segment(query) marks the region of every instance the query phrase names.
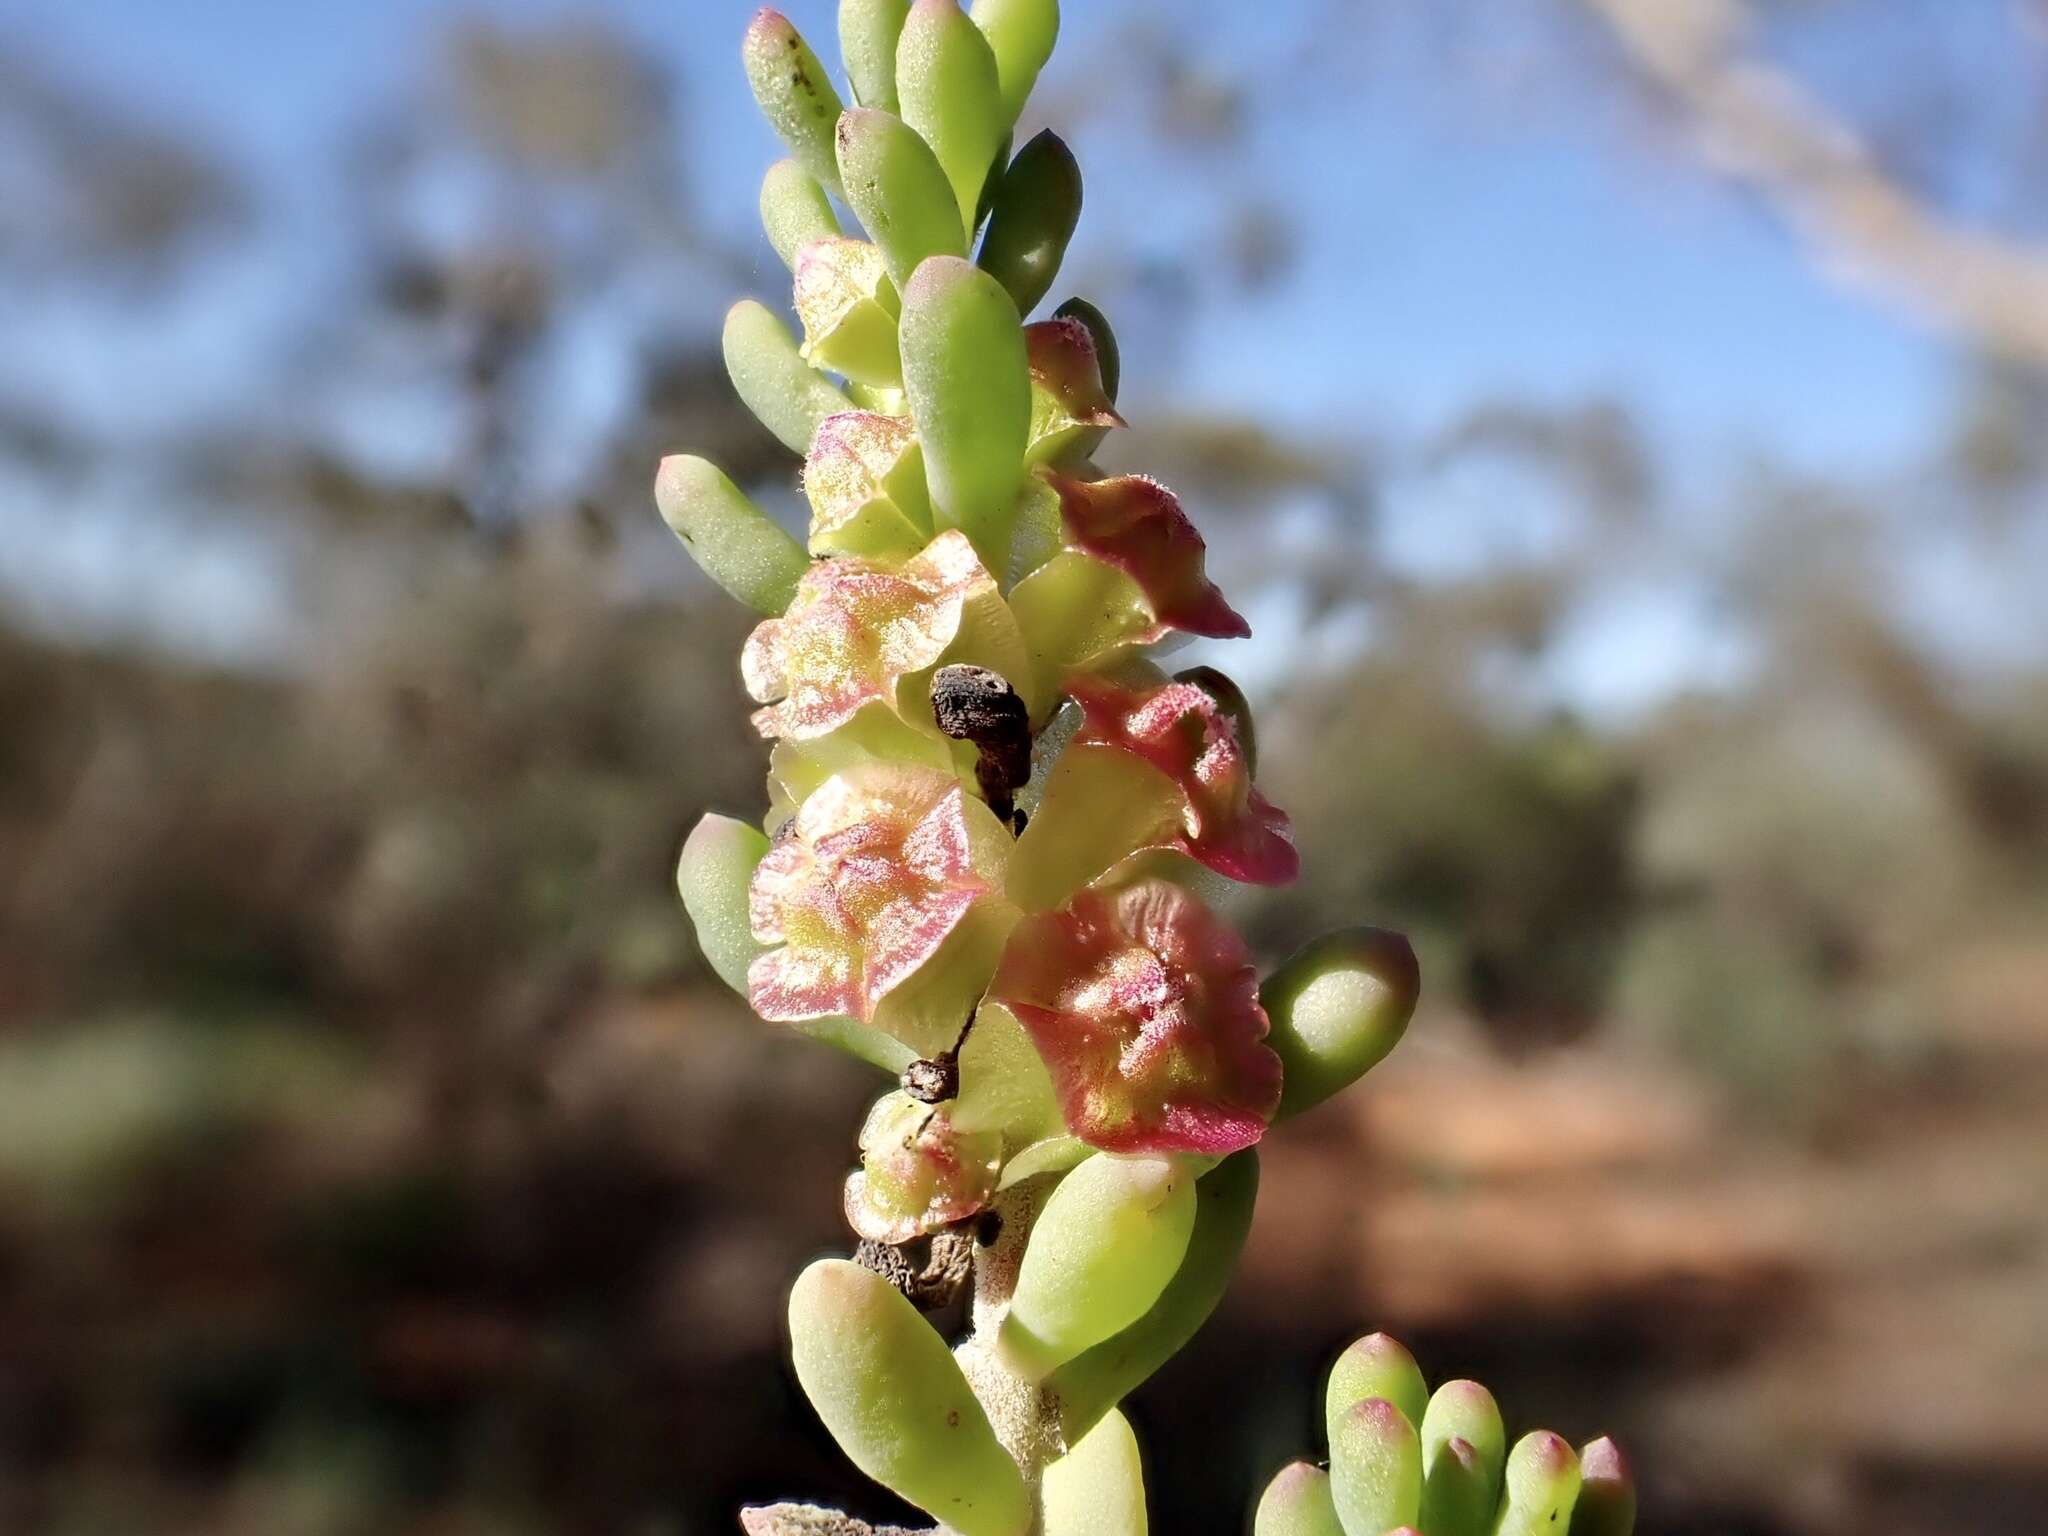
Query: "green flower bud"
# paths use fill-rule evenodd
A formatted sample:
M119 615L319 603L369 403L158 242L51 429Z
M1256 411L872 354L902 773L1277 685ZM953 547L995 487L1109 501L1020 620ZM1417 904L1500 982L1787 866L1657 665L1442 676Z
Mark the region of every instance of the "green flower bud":
M998 1333L997 1348L1007 1367L1033 1382L1140 1319L1158 1300L1186 1254L1196 1214L1196 1178L1180 1158L1166 1156L1120 1157L1100 1154L1085 1161L1063 1178L1048 1200L1026 1248L1011 1305Z
M896 80L901 116L929 142L952 185L963 226L973 227L984 186L1009 128L999 90L997 63L984 36L952 0L915 0L900 36L896 60Z
M1329 1474L1307 1461L1296 1461L1281 1469L1266 1488L1255 1513L1253 1536L1346 1536L1336 1514Z
M998 282L960 258L933 257L920 266L904 290L901 343L905 390L924 450L927 478L938 524L965 531L992 570L1006 569L1010 526L1021 481L1032 407L1030 378L1023 331L1014 306Z
M902 287L926 258L939 255L962 257L965 250L965 231L951 187L931 148L917 132L890 112L852 109L841 118L837 132L837 154L847 201L881 251L893 281Z
M1260 997L1271 1021L1270 1045L1282 1058L1286 1071L1279 1117L1283 1119L1312 1107L1349 1085L1384 1058L1401 1039L1416 1004L1420 984L1419 967L1406 938L1386 930L1360 927L1326 935L1301 949L1266 980Z
M794 272L803 250L815 241L840 237L841 230L826 193L814 177L792 158L776 162L765 175L760 196L760 215L763 228L782 262Z
M1033 1528L1032 1502L1015 1464L1001 1446L947 1345L904 1296L880 1276L850 1261L820 1260L804 1271L791 1294L789 1312L795 1371L804 1392L841 1448L862 1471L964 1536L1023 1536Z
M1043 1484L1045 1536L1147 1536L1148 1526L1141 1459L1136 1438L1122 1414L1111 1411L1063 1457L1046 1468Z
M1412 1524L1419 1514L1421 1491L1421 1453L1417 1431L1397 1406L1383 1399L1373 1398L1354 1404L1337 1424L1330 1444L1332 1493L1338 1516L1347 1536L1379 1536L1395 1527Z
M1047 1383L1060 1402L1063 1428L1070 1441L1085 1432L1104 1413L1152 1375L1184 1347L1213 1312L1229 1284L1251 1225L1259 1183L1257 1149L1247 1149L1228 1158L1197 1183L1195 1224L1183 1259L1164 1291L1142 1318L1058 1369Z
M1332 1369L1326 1388L1325 1406L1326 1428L1331 1445L1337 1442L1343 1421L1357 1403L1376 1398L1392 1403L1412 1426L1419 1426L1424 1416L1428 1395L1423 1376L1410 1351L1386 1334L1376 1333L1355 1341L1341 1354Z
M1013 124L1020 116L1039 75L1055 48L1060 18L1058 0L975 0L971 17L986 37L997 65L1005 125Z
M1580 1455L1582 1482L1571 1516L1568 1536L1632 1536L1637 1508L1637 1497L1632 1472L1623 1453L1613 1440L1603 1437L1583 1446Z
M833 131L843 106L822 64L787 18L766 7L755 15L744 39L743 60L756 100L773 128L803 168L818 182L837 192L838 174L833 147Z
M1506 1461L1504 1502L1493 1528L1493 1536L1554 1536L1566 1529L1580 1488L1581 1472L1578 1458L1566 1441L1550 1431L1535 1431L1518 1442Z
M1084 194L1080 169L1068 146L1049 129L1031 140L1010 164L995 188L989 224L978 255L978 264L1001 282L1011 295L1020 313L1028 315L1042 300L1055 279L1081 215Z
M910 8L910 0L840 0L838 23L842 57L857 102L863 107L895 112L899 106L895 78L897 45Z
M900 302L879 248L864 241L841 238L814 242L801 253L795 272L795 305L806 334L800 355L813 366L874 387L895 387L902 380L897 331Z
M656 476L655 497L659 511L701 569L724 590L762 614L778 614L787 607L809 562L800 544L770 520L715 466L696 456L678 455L663 459Z
M722 346L728 372L743 403L779 441L798 455L806 452L819 425L831 415L854 409L851 400L805 361L794 338L774 314L757 301L749 300L736 304L727 316Z
M1461 1380L1444 1383L1431 1398L1420 1427L1424 1464L1423 1525L1433 1536L1488 1536L1499 1501L1506 1444L1501 1416L1492 1394L1477 1382Z

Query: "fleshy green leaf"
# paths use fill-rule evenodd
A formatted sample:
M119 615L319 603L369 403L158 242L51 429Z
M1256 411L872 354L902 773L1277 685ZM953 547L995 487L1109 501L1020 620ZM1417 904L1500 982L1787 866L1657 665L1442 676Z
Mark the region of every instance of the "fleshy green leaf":
M1343 1419L1356 1404L1375 1397L1393 1403L1412 1426L1420 1426L1428 1399L1427 1387L1414 1357L1404 1346L1382 1332L1356 1340L1337 1358L1327 1383L1325 1399L1326 1432L1334 1445Z
M1059 0L974 0L972 19L986 36L998 69L1005 127L1017 122L1039 76L1055 48L1060 20Z
M1371 1398L1354 1404L1337 1422L1330 1446L1332 1491L1337 1514L1347 1536L1378 1536L1396 1527L1412 1524L1418 1518L1421 1493L1421 1454L1417 1431L1397 1406L1383 1399Z
M1632 1536L1637 1510L1637 1496L1631 1469L1618 1444L1604 1436L1584 1446L1580 1453L1582 1478L1580 1490L1572 1510L1569 1531L1571 1536Z
M841 229L828 198L818 181L792 157L776 162L765 175L760 195L760 215L764 230L782 262L794 272L803 249L816 241L840 237Z
M696 456L675 455L660 462L654 493L660 514L705 574L733 597L764 614L780 614L789 604L810 564L801 545L769 519L715 466Z
M1138 1444L1130 1426L1121 1414L1112 1410L1065 1455L1046 1468L1043 1486L1045 1536L1147 1536L1148 1526L1142 1464Z
M1478 1382L1461 1380L1444 1383L1431 1398L1420 1427L1424 1462L1423 1527L1435 1536L1489 1536L1500 1498L1506 1444L1501 1415L1491 1393Z
M1328 1473L1307 1461L1296 1461L1281 1469L1270 1482L1260 1500L1254 1519L1253 1536L1346 1536L1337 1516Z
M1419 996L1420 971L1412 949L1402 935L1375 928L1357 928L1325 935L1301 949L1270 976L1261 990L1261 1000L1273 1024L1269 1042L1286 1066L1286 1082L1279 1113L1282 1118L1306 1111L1349 1085L1384 1058L1402 1038Z
M931 146L952 185L963 226L973 227L984 186L1010 126L1005 116L996 60L985 37L953 0L915 0L897 43L896 80L900 114Z
M1083 204L1083 184L1079 165L1065 142L1048 129L1029 141L1001 175L994 192L988 225L978 256L978 264L1001 282L1010 293L1020 314L1029 315L1053 285L1079 221Z
M895 59L899 38L910 9L910 0L841 0L838 21L842 58L859 106L896 112L898 104L895 76Z
M793 336L779 318L757 301L749 300L736 304L728 314L723 335L723 358L741 400L773 435L797 455L806 453L819 425L830 416L854 409L851 400L805 361Z
M1031 387L1023 330L1014 306L999 283L960 258L933 257L920 266L904 290L901 341L905 391L924 448L927 478L939 524L964 530L995 570L1008 556L1009 529L1021 480L1031 415Z
M898 286L906 285L918 266L930 256L964 256L965 230L949 183L932 150L918 133L891 112L857 109L845 113L838 126L838 157L847 200L886 259L889 274Z
M1557 1536L1558 1531L1567 1531L1582 1479L1579 1461L1569 1443L1550 1431L1537 1431L1523 1437L1508 1456L1505 1473L1505 1498L1494 1528L1494 1536Z
M1158 1299L1142 1318L1055 1371L1048 1384L1059 1402L1063 1428L1070 1441L1085 1432L1108 1409L1149 1378L1188 1343L1213 1312L1228 1287L1251 1226L1260 1181L1257 1149L1247 1149L1224 1160L1197 1184L1195 1225L1181 1264Z
M837 192L838 174L833 148L833 131L843 106L823 66L787 17L766 7L756 14L744 37L743 60L748 78L762 111L797 161L816 181Z
M1010 1306L998 1331L997 1352L1012 1372L1035 1381L1140 1319L1157 1301L1186 1255L1196 1210L1196 1177L1181 1159L1170 1157L1117 1157L1097 1153L1065 1176L1050 1195L1028 1242Z
M1024 1536L1033 1526L1032 1502L1014 1462L1001 1447L982 1408L944 1341L906 1298L881 1277L847 1260L820 1260L803 1272L791 1294L789 1311L794 1367L804 1392L841 1448L862 1471L964 1536Z
M677 884L702 952L715 973L733 990L745 996L748 968L765 948L752 934L748 893L753 873L770 846L766 836L746 823L717 814L705 814L686 840L678 865Z

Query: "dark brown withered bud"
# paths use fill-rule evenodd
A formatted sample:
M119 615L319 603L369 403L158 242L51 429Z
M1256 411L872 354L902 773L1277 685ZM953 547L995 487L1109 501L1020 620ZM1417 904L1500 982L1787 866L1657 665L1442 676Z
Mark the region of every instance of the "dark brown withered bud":
M963 1294L972 1274L973 1220L897 1245L863 1239L853 1254L857 1263L881 1276L922 1311L935 1311L950 1305Z
M1006 823L1013 820L1015 794L1030 778L1032 739L1028 708L1007 679L989 668L956 663L937 670L930 689L935 721L943 734L952 739L970 742L980 748L976 779L989 808Z
M901 1075L901 1086L909 1096L926 1105L937 1105L958 1097L960 1077L958 1058L948 1053L936 1058L913 1062Z

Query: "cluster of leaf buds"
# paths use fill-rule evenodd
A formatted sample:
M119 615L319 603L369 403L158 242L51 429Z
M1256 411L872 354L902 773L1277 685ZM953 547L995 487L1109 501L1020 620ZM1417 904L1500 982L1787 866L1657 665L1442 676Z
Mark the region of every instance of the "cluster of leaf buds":
M1532 1431L1509 1449L1500 1412L1491 1393L1478 1382L1454 1379L1429 1392L1413 1356L1393 1339L1379 1333L1354 1342L1339 1358L1328 1380L1325 1406L1329 1451L1328 1469L1300 1460L1282 1469L1267 1487L1255 1514L1254 1536L1631 1536L1637 1500L1631 1473L1616 1444L1602 1437L1575 1451L1565 1439L1547 1430Z
M760 1016L843 1048L899 1077L868 1115L844 1198L858 1257L814 1264L789 1304L795 1371L813 1406L857 1465L962 1536L1144 1531L1136 1452L1115 1404L1183 1345L1222 1295L1248 1228L1264 1131L1354 1081L1398 1042L1419 990L1414 955L1398 935L1358 928L1312 943L1261 985L1245 944L1211 903L1228 882L1286 883L1299 863L1288 821L1256 788L1253 722L1240 690L1210 668L1168 673L1156 660L1179 638L1249 632L1205 569L1205 546L1174 494L1150 478L1105 475L1091 456L1117 426L1118 350L1105 318L1078 298L1035 323L1081 214L1081 176L1068 147L1048 131L1010 156L1011 133L1059 28L1054 0L843 0L839 23L852 109L787 19L762 10L743 49L756 97L791 154L766 175L760 213L791 276L801 339L766 305L745 301L727 316L724 356L741 399L803 462L808 538L787 534L709 462L683 455L663 461L656 486L661 512L711 579L764 615L741 658L770 761L764 826L711 815L688 838L678 879L706 957ZM863 1530L837 1515L790 1507L748 1512L749 1530ZM971 1330L956 1347L923 1315L972 1285Z

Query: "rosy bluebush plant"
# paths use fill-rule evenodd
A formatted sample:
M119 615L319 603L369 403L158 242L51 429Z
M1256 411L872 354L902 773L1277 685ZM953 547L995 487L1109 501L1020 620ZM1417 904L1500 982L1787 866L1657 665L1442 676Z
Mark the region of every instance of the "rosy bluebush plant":
M743 57L759 103L791 154L766 175L760 215L790 274L800 337L762 303L742 302L726 318L724 358L744 403L803 463L809 535L799 543L703 459L664 460L655 488L662 514L712 580L763 615L740 660L769 758L765 823L709 815L687 839L678 882L708 961L758 1012L896 1075L867 1117L843 1196L856 1256L815 1262L796 1282L788 1308L795 1375L828 1429L857 1466L960 1536L1134 1536L1147 1524L1137 1446L1116 1405L1186 1343L1223 1294L1249 1227L1265 1130L1354 1082L1400 1040L1420 986L1414 954L1398 935L1360 928L1315 941L1261 983L1245 944L1213 903L1229 883L1284 884L1299 868L1289 820L1258 791L1251 711L1230 680L1206 667L1169 675L1159 659L1182 637L1238 638L1249 628L1206 571L1204 542L1173 492L1144 476L1106 476L1091 456L1118 427L1119 353L1105 317L1078 298L1027 324L1052 287L1081 210L1079 167L1050 131L1009 155L1012 130L1058 33L1054 0L842 0L838 22L852 108L788 20L764 9L747 30ZM755 1533L869 1531L834 1511L787 1504L744 1513ZM1337 1498L1345 1536L1372 1536L1418 1517L1406 1504L1381 1524ZM928 1316L970 1294L964 1338L950 1343Z

